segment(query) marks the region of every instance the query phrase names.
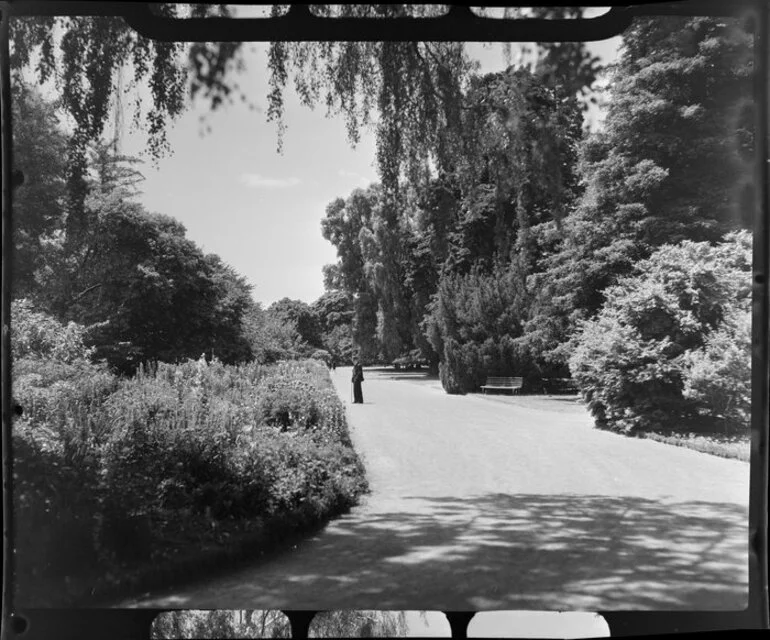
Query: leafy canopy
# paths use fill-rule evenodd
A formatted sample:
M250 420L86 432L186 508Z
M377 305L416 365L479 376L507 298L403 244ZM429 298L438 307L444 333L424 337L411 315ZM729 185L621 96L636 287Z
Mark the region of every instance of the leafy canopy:
M357 142L362 127L374 126L377 139L377 159L383 183L389 189L395 187L402 170L413 179L426 172L430 161L442 164L455 150L446 132L455 129L460 117L460 99L475 65L466 54L463 43L397 42L351 42L305 43L275 42L269 45L268 69L270 75L267 118L279 124L279 149L283 128L284 93L291 79L304 105L324 104L329 114L344 117L351 142ZM245 67L241 43L157 43L135 34L121 18L108 17L26 18L14 20L12 65L17 75L25 68L33 68L41 83L53 78L58 85L64 110L75 120L73 151L79 157L88 142L99 138L109 117L110 101L119 92L118 70L131 70L131 84L148 88L151 102L144 118L150 153L155 158L169 151L165 129L189 104L185 97L205 99L213 110L243 96L234 76ZM537 69L572 92L590 86L599 67L580 42L559 45L539 44ZM368 17L428 16L437 13L431 5L329 5L312 5L315 14ZM193 4L187 9L193 17L231 16L231 7L223 4ZM160 3L153 8L161 15L172 18L184 10L176 5ZM546 9L547 15L583 15L578 8ZM142 107L138 97L133 122L140 125ZM283 13L282 5L272 5L272 16Z

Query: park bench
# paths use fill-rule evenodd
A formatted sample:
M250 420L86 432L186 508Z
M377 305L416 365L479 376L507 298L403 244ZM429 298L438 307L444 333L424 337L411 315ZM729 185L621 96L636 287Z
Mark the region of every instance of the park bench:
M419 353L412 353L395 359L392 363L395 370L417 370L430 365L427 361L422 358Z
M544 393L551 394L575 394L579 392L579 389L575 382L572 378L544 378L542 381Z
M484 394L488 390L509 390L513 393L517 393L521 389L523 382L523 377L488 377L486 383L481 388Z

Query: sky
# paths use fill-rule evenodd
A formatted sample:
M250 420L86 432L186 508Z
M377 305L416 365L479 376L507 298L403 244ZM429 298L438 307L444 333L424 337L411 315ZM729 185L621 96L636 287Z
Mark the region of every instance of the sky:
M373 165L374 145L371 135L364 135L355 149L350 147L342 120L325 118L323 109L310 110L300 105L293 91L288 92L285 108L286 129L282 153L277 153L277 126L266 121L266 46L253 46L247 56L247 71L237 80L247 95L252 96L258 110L250 110L246 104L236 103L210 115L203 104L185 113L168 132L173 154L161 160L155 169L149 162L143 167L142 201L148 209L172 216L184 223L188 236L207 252L217 253L253 285L252 297L266 305L284 297L312 302L323 293L322 265L336 261L335 248L322 237L320 225L328 203L378 179ZM141 134L123 137L124 153L141 153L145 137ZM210 133L204 132L199 118L205 114Z
M149 159L142 168L144 179L140 200L149 210L169 215L184 223L188 236L207 253L214 252L237 270L253 286L252 297L266 307L285 296L311 303L323 293L322 265L336 262L336 250L321 234L321 223L327 205L338 197L346 197L355 189L377 181L373 133L364 130L356 147L350 146L342 118L327 118L322 105L313 110L301 105L292 89L287 91L285 106L286 129L282 154L277 153L277 126L266 121L267 72L266 44L245 44L246 71L236 80L257 108L238 102L211 114L203 103L194 105L169 128L168 135L173 152L153 166ZM483 73L503 70L508 65L499 45L468 44L470 55L480 61ZM144 133L124 133L121 141L123 153L142 156L146 140ZM615 55L620 38L591 45L598 55L607 60ZM129 106L123 120L131 121Z

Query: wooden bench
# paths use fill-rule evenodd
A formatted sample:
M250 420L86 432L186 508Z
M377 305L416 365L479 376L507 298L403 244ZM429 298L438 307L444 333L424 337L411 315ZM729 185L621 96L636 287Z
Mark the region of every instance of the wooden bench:
M423 367L428 365L428 363L423 361L417 360L411 360L404 358L399 358L392 363L395 370L419 370Z
M495 390L509 390L513 393L517 393L521 389L523 382L523 377L488 377L485 386L484 384L481 388L484 394L488 389Z
M543 392L549 394L575 394L579 393L579 388L573 379L569 378L542 378Z

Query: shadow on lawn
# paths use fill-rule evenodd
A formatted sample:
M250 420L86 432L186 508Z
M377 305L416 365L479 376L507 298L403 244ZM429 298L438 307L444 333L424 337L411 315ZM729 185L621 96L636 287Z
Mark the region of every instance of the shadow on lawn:
M171 606L272 607L464 610L506 609L575 610L734 610L746 607L748 594L748 558L747 509L736 505L701 501L668 504L655 500L626 497L487 494L476 498L408 498L401 512L368 513L359 509L330 524L321 535L278 557L268 565L254 566L221 580L200 585L168 598L153 598L151 603Z

